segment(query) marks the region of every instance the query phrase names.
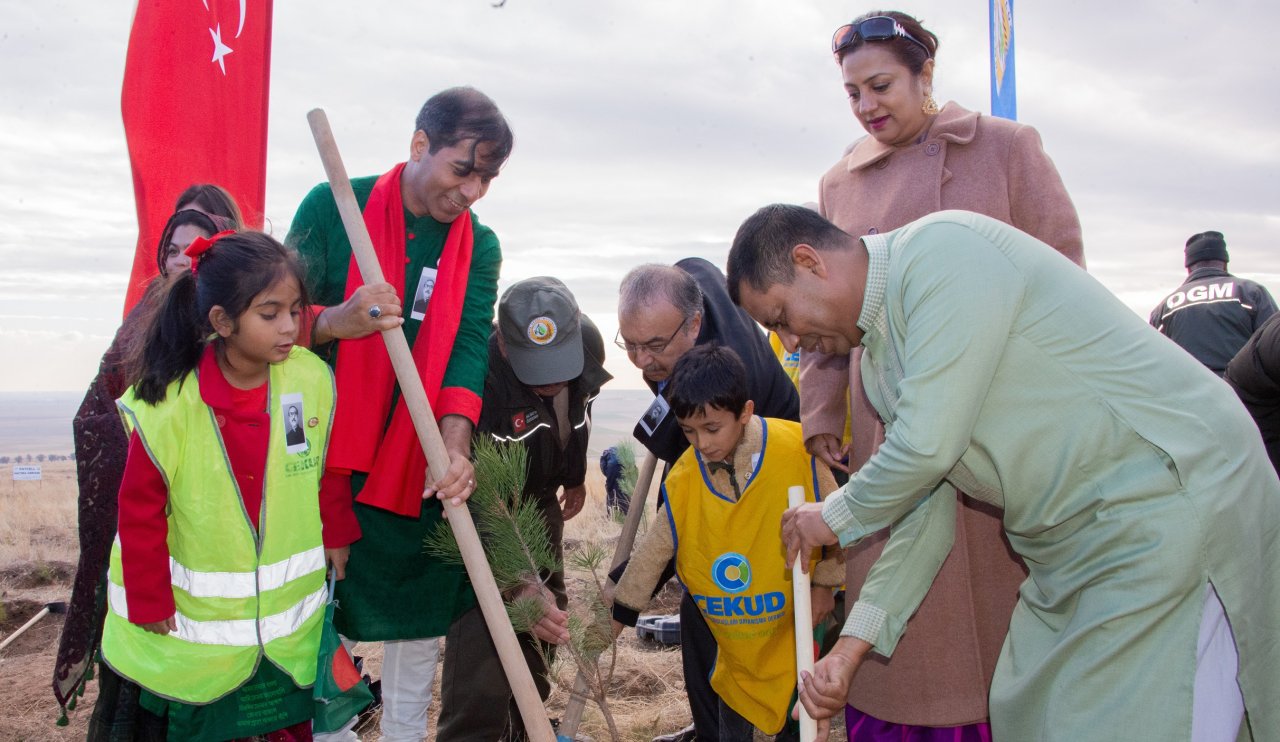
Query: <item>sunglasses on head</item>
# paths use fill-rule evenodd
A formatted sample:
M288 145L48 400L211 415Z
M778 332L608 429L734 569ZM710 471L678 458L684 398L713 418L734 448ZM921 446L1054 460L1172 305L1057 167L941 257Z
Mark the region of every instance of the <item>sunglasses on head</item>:
M837 29L832 38L832 53L838 57L841 51L851 46L859 39L867 41L891 40L896 37L901 37L921 47L931 58L931 53L926 45L906 31L898 21L888 16L874 16L853 24L847 24Z

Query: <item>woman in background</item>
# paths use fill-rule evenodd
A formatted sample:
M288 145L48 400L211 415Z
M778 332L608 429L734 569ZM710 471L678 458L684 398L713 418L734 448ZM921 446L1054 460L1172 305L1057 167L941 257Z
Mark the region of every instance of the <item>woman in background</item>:
M933 97L938 37L906 13L874 11L836 30L831 47L855 118L867 133L820 180L819 213L855 237L890 230L930 213L947 209L965 209L999 219L1035 236L1080 265L1084 263L1079 219L1062 182L1033 127L968 111L952 101L939 108ZM847 725L850 740L990 740L986 702L994 667L1025 570L1004 537L999 514L962 494L953 550L941 566L933 588L906 625L867 630L869 616L885 615L876 580L867 579L888 534L873 536L847 552L847 591L858 596L844 630L877 646L890 646L901 635L891 659L873 653L858 673L850 689ZM883 428L862 389L859 371L860 349L846 357L804 352L800 361L801 416L808 450L829 465L848 472L857 471L883 439ZM851 416L851 444L841 445L847 414Z
M154 307L156 294L171 275L190 265L182 251L197 236L207 237L223 229L242 229L239 209L224 188L210 184L199 184L188 187L178 198L175 211L164 228L155 254L159 275L125 319L100 362L100 367L72 421L77 466L80 556L67 616L62 630L52 685L57 702L65 709L92 674L94 655L99 644L106 600L100 589L117 523L117 495L123 474L128 442L115 403L127 386L123 370L123 355L136 330ZM99 699L88 737L95 740L95 730L105 737L116 722L133 723L128 711L117 713L115 677L104 677L100 682ZM120 699L119 709L133 709L137 699Z

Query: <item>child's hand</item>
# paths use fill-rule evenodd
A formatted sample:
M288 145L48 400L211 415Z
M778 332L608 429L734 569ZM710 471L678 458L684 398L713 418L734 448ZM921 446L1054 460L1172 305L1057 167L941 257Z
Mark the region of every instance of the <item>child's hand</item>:
M336 580L343 580L345 577L345 567L349 557L350 549L349 545L332 549L328 548L325 549L326 562L332 570Z
M171 616L163 621L150 623L138 624L139 627L146 631L157 634L166 635L177 630L175 616Z

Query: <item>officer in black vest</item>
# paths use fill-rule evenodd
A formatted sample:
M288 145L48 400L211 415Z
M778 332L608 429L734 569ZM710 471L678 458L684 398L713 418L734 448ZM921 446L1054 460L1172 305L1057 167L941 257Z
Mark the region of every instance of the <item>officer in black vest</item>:
M1185 247L1185 263L1188 273L1187 281L1163 299L1150 316L1150 324L1186 350L1209 369L1222 376L1228 364L1249 338L1276 310L1276 304L1267 289L1255 282L1233 276L1226 269L1229 258L1224 237L1219 231L1207 231L1189 237Z

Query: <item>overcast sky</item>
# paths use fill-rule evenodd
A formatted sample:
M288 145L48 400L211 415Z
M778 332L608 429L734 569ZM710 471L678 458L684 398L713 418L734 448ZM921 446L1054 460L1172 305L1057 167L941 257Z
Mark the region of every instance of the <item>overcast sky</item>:
M291 2L275 4L266 212L271 230L282 239L301 196L324 177L304 116L313 106L326 108L351 175L379 174L406 157L416 111L431 93L456 84L472 84L495 98L517 132L513 158L475 211L503 241L502 287L541 273L562 277L608 338L616 331L615 296L621 275L634 264L700 255L720 265L740 221L765 202L815 200L817 179L862 132L850 113L828 45L833 29L872 7L861 3L793 0L510 0L500 9L483 0ZM1226 234L1234 272L1280 290L1280 69L1270 33L1280 22L1280 6L1266 1L1144 0L1065 2L1022 0L1015 7L1019 119L1037 127L1081 214L1089 270L1142 316L1183 278L1181 245L1192 233L1216 228ZM0 266L0 390L80 390L90 380L119 320L137 228L119 101L132 3L0 1ZM896 6L919 17L941 37L934 96L988 111L986 1L918 0ZM640 380L619 350L608 362L621 387L639 387Z

